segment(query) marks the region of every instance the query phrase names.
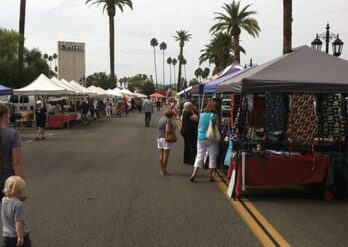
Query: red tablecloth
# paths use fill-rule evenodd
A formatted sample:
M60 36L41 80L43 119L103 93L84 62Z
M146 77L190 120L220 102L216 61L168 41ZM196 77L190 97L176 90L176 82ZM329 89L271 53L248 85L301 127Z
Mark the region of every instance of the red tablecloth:
M49 116L48 121L48 128L64 128L66 122L67 123L73 121L75 121L77 118L77 114L75 113L70 113L68 114L62 114Z
M264 187L269 187L290 186L324 182L327 177L330 164L330 156L318 155L287 156L267 155L263 157L253 156L246 157L245 166L245 185L248 185ZM238 162L237 176L235 190L236 196L240 195L242 191L242 179L241 158ZM231 169L235 169L235 163L233 163Z

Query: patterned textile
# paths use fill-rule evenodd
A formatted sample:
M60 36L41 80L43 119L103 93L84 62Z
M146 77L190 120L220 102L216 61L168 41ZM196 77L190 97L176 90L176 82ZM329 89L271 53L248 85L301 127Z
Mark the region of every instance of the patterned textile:
M235 132L243 141L247 134L249 125L249 116L248 103L248 99L245 97L241 97L240 102L240 106L237 111L235 119Z
M250 116L250 126L252 127L259 128L263 128L264 126L264 115L266 107L266 101L265 97L261 97L257 95L255 95L253 101L253 109Z
M322 95L319 99L319 113L318 111L319 119L319 138L325 140L336 141L340 141L344 142L346 138L347 132L347 115L346 102L341 94L331 94L327 95Z
M288 142L305 145L312 145L314 140L317 136L318 132L318 119L315 107L315 103L316 99L313 94L294 94L291 98L291 107L290 111L288 115L288 127L287 132Z
M279 132L284 133L286 123L285 122L286 109L285 102L285 98L283 94L274 94L266 93L266 108L264 118L264 122L265 134L269 137L273 137L276 132Z

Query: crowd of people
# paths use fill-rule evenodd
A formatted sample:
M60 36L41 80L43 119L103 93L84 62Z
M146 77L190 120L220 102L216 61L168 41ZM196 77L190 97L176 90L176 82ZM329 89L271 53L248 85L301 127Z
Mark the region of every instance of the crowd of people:
M184 140L183 162L186 164L193 165L192 173L189 181L194 182L200 168L205 168L206 164L210 170L209 175L209 181L213 181L213 174L217 167L217 158L219 151L219 145L217 140L212 139L208 137L209 128L215 128L219 129L220 124L217 115L217 103L211 100L206 103L206 104L202 113L199 115L197 110L191 102L184 102L181 116L182 124L180 132ZM170 175L167 169L168 160L170 152L176 139L174 141L168 136L172 136L172 132L175 132L175 125L173 121L176 114L172 104L171 109L166 110L160 119L158 124L157 147L160 151L160 176Z
M8 126L10 115L8 108L4 105L0 104L0 187L2 195L2 206L1 210L3 230L4 246L23 246L30 247L31 245L23 203L27 197L25 191L25 183L23 179L23 173L21 157L21 139L18 131ZM182 124L180 132L184 140L184 145L183 160L185 164L193 165L192 173L189 179L193 183L200 168L205 166L206 155L208 154L210 171L209 176L209 180L214 181L212 176L217 164L218 144L216 141L208 139L207 134L210 123L218 129L219 125L217 114L217 107L216 103L209 100L200 116L197 110L191 102L185 102L182 106L181 114ZM174 120L178 113L173 103L165 111L158 124L157 146L160 152L160 176L166 176L171 175L167 168L170 151L177 139L175 135L176 124ZM44 130L46 123L48 114L42 101L36 101L35 117L38 129L37 135L37 139L45 139ZM151 116L156 108L160 112L162 105L162 101L153 101L149 97L141 103L140 110L145 114L145 126L150 126ZM82 114L86 114L93 109L95 112L94 101L88 100L79 105ZM113 106L109 99L103 105L99 102L99 110L104 111L106 117L111 116L110 108ZM139 106L135 100L131 105L131 110L137 111Z

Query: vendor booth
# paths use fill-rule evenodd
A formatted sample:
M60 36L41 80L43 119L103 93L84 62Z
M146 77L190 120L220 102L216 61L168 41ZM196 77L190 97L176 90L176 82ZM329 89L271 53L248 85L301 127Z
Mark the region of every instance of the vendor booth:
M306 46L302 46L293 50L293 52L282 56L262 65L253 68L218 85L216 93L230 94L231 106L230 134L234 148L228 174L231 179L230 184L234 196L239 197L247 186L272 187L300 185L318 183L326 186L326 199L332 199L336 186L335 170L343 167L344 173L348 174L347 151L348 130L347 125L348 61L315 50Z
M13 93L13 89L2 85L0 83L0 95L11 95Z
M42 74L28 85L22 88L14 90L14 94L19 95L25 95L38 97L49 96L71 96L76 95L76 91L71 87L62 83L56 79L51 80L43 74ZM48 128L63 128L71 122L76 120L76 113L65 111L60 114L49 115L47 125L48 123Z

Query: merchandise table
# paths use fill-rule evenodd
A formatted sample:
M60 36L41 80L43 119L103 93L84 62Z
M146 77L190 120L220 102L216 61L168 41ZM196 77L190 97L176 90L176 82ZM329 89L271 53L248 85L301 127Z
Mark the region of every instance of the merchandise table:
M241 157L237 162L234 160L231 165L230 174L237 168L234 190L236 196L239 197L245 189L245 185L264 187L280 187L301 185L315 183L325 183L330 166L330 156L317 154L311 155L275 155L266 153L264 156L246 156L244 163Z
M77 119L77 114L75 113L69 113L67 114L60 114L52 115L48 117L48 128L64 128L66 123L68 123L72 121L76 121Z

